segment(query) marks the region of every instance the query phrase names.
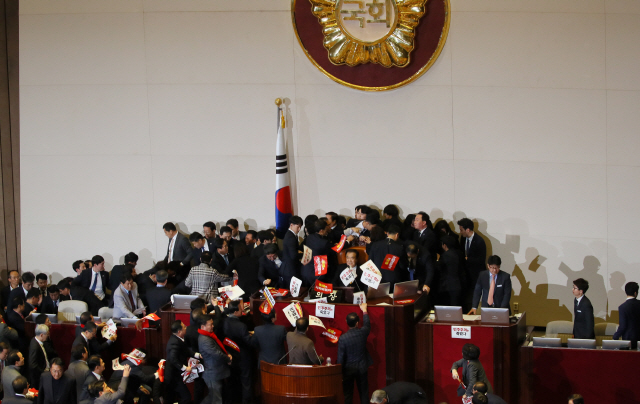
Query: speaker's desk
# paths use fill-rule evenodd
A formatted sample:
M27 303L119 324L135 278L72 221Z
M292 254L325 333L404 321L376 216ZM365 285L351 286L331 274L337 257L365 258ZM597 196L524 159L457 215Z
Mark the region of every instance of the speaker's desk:
M424 388L429 397L429 402L460 402L456 389L458 384L451 376L451 365L462 357L462 347L468 342L480 347L480 360L495 393L510 403L518 402L519 392L519 348L526 337L526 316L524 312L517 322L506 325L483 324L479 321L465 321L461 323L434 322L422 321L416 326L416 382ZM470 339L465 339L454 337L455 327L470 327Z
M341 365L323 366L314 366L276 365L261 361L262 404L295 404L302 403L309 404L343 402L342 384L342 369Z

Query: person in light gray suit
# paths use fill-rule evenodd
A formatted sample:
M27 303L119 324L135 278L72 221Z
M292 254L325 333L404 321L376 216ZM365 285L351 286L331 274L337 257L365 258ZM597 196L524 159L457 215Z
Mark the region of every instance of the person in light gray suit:
M203 314L196 317L196 323L201 325L198 337L198 346L202 359L205 370L202 376L209 390L207 397L203 400L202 404L222 404L222 380L230 376L230 369L228 365L231 363L231 355L225 353L224 348L214 339L213 326L213 318L209 315Z
M137 284L134 282L132 274L129 272L122 275L120 286L115 290L113 295L114 307L113 318L133 318L137 317L137 314L144 314L145 312L143 303L138 294Z
M79 403L84 382L90 372L89 368L87 364L88 353L87 348L83 345L79 344L72 347L71 354L71 358L72 362L69 365L65 373L66 376L75 381L76 393L77 400Z
M3 370L2 375L2 382L4 393L4 397L14 397L15 393L13 388L12 383L15 379L21 375L20 371L24 364L24 358L21 352L17 350L13 350L9 352L7 360L8 366Z
M98 380L92 383L89 387L89 395L96 400L93 401L94 404L115 404L124 397L131 368L128 364L125 364L123 371L122 378L117 391L115 392L110 388L109 388L104 380Z
M7 360L9 352L11 349L10 345L6 342L0 342L0 361L2 366L2 370L8 366ZM0 376L0 397L2 397L3 387L3 386L1 382L1 373Z
M31 395L28 392L29 385L27 379L23 376L19 375L12 383L12 389L19 392L9 397L5 397L2 401L6 404L32 404L33 395Z
M452 378L456 380L460 380L457 370L458 368L462 367L462 381L466 387L466 390L460 385L457 392L458 396L469 397L473 396L473 387L476 382L482 382L486 384L488 393L493 393L492 387L487 377L483 367L479 360L480 350L477 346L468 343L463 346L462 351L463 358L453 363L451 368Z
M0 323L0 342L4 342L8 343L11 347L18 348L19 346L19 338L17 330L11 327L4 322ZM3 321L3 317L0 313L0 321Z

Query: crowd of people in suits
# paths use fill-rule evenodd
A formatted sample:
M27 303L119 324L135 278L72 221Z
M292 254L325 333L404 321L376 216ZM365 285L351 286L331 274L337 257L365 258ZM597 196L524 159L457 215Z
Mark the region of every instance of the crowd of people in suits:
M380 271L383 284L417 280L421 292L429 295L431 304L462 306L473 315L477 306L510 308L511 286L510 274L500 270L501 258L495 255L488 257L484 239L476 233L472 219L464 218L457 221L459 236L444 219L433 225L428 214L422 211L401 220L396 205L387 205L381 213L365 205L358 205L352 220L331 211L324 216L291 217L288 231L279 235L273 229L241 232L237 220L231 219L218 230L212 221L204 223L202 231L184 235L170 221L162 226L168 241L166 256L152 268L139 273L137 269L138 256L133 252L126 254L123 263L106 272L104 258L97 254L90 260L77 260L71 265L76 275L49 286L47 274L9 271L9 284L0 291L1 314L4 321L0 325L0 367L4 397L30 400L29 385L39 389L38 402L114 403L121 399L126 403L155 401L190 403L252 402L254 369L251 352L257 349L259 362L279 363L289 355L288 363L321 364L322 360L305 334L309 324L306 318L299 319L294 331L287 333L284 327L274 325L275 311L261 313L264 323L250 333L242 319L245 308L240 301L221 301L218 287L235 281L245 293L244 300L265 286L288 289L292 278L299 278L307 288L318 281L341 285L340 274L348 268L357 276L350 285L366 292L358 262L360 245ZM114 318L138 318L157 311L171 299L171 294L191 294L199 297L191 302L191 324L187 327L178 320L171 325L171 337L166 347L165 384L173 387L165 389L158 379L157 367L131 362L106 381L101 376L106 364L100 353L116 340L114 336L99 343L98 330L104 324L95 324L93 319L102 307L112 307ZM362 307L362 327L358 312L346 317L349 330L340 337L338 344L338 363L343 365L345 403L351 404L355 385L362 403L369 402L367 369L372 363L365 346L370 327L365 303ZM50 323L45 313L57 314L59 304L68 300L86 301L89 311L83 314L71 354L72 361L66 371L51 342ZM497 402L480 364L478 347L465 346L462 360L453 364L452 376L458 379L457 368L461 367L466 389L461 395L473 397L474 402ZM588 281L579 278L574 281L575 311L574 335L578 338L593 338L593 309L587 297ZM620 327L615 337L637 341L640 336L640 308L637 300L638 284L631 281L626 287L629 298L620 308ZM404 398L422 401L425 393L416 385L401 382L376 392L370 402L403 402ZM182 373L192 370L188 358L201 360L205 371L195 380L193 400L182 379ZM327 272L316 276L313 259L302 265L301 260L305 247L311 250L311 256L327 256ZM34 313L43 313L36 317L35 337L29 341L25 334L24 319ZM339 265L334 246L345 243L345 263ZM398 258L395 268L385 267L384 262L390 255ZM223 342L227 339L233 341L235 349ZM291 350L285 353L285 341Z

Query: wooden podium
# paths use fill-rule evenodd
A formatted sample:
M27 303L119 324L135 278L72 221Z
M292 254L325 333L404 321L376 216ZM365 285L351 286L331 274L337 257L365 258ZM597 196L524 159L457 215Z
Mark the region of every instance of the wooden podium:
M262 404L290 404L303 403L307 404L343 402L342 379L342 372L341 365L323 366L299 366L275 365L262 361L260 365L261 370Z

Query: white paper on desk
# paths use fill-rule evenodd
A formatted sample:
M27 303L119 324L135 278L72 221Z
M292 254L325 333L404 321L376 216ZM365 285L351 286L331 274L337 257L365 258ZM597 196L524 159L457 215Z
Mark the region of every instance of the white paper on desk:
M466 321L477 321L481 320L481 315L469 315L463 314L463 320Z
M244 292L238 285L231 287L231 289L230 290L226 292L228 297L232 300L238 300L244 293Z

